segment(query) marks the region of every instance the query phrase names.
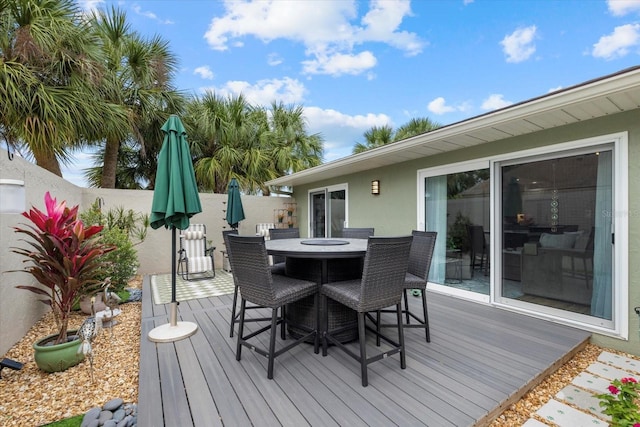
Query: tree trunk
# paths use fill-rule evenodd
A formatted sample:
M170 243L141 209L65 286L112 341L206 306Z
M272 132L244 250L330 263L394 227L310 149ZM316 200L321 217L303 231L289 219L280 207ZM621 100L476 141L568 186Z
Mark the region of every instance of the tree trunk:
M58 176L62 177L61 169L58 160L53 153L37 151L39 152L33 152L33 154L37 165Z
M103 166L101 188L116 188L116 176L118 155L120 146L120 141L116 139L107 138L104 155L104 162Z

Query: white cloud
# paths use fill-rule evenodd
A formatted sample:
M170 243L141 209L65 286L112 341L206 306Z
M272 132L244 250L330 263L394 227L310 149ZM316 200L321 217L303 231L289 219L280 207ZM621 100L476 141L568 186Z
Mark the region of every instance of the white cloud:
M352 154L353 146L358 142L364 142L364 132L374 126L393 125L392 121L388 115L370 113L362 115L350 115L331 109L324 109L317 107L305 107L303 111L308 122L308 129L309 133L320 133L324 139L324 161L330 161L335 160Z
M104 0L79 0L78 3L81 9L88 12L97 10L103 6L105 2Z
M638 46L640 39L640 24L627 24L615 28L613 33L606 36L602 36L594 46L592 51L592 55L597 58L601 58L609 60L622 57L628 54L630 48Z
M439 97L428 103L427 110L435 114L443 114L455 111L455 107L446 105L445 99L443 97Z
M404 51L410 56L420 53L425 43L414 33L399 30L403 18L411 15L410 2L406 0L391 2L379 0L372 1L368 10L359 23L355 22L358 18L358 7L362 4L352 0L311 2L307 1L286 2L273 0L269 1L225 1L226 14L222 16L214 18L204 36L212 49L222 51L227 50L242 38L252 36L266 43L276 39L286 39L301 43L305 48L305 55L310 58L302 64L309 73L324 73L332 75L351 74L360 74L375 66L376 62L369 51L357 52L353 46L374 42L387 44Z
M214 78L214 74L212 71L209 66L201 66L196 68L195 67L193 74L199 75L200 77L204 79L213 80Z
M509 106L514 103L504 99L502 94L491 94L488 98L483 101L481 107L484 110L494 110Z
M607 2L609 11L615 16L623 16L629 13L634 12L640 12L640 1L636 0L608 0Z
M443 97L438 97L431 101L427 106L427 110L432 113L438 115L454 112L463 112L468 111L471 107L470 102L464 102L457 105L448 105Z
M550 88L548 91L548 93L554 92L562 89L564 87L562 86L558 86L554 88Z
M281 79L269 79L261 80L254 84L244 81L229 81L220 87L209 87L201 88L201 91L210 90L221 96L237 95L242 94L250 104L269 106L274 100L286 104L300 104L304 99L304 95L306 91L304 84L297 80L286 77Z
M533 42L536 35L536 26L534 25L528 27L515 30L512 34L505 36L503 40L499 43L503 46L503 51L507 57L507 62L511 62L516 63L524 61L530 58L536 50L535 44Z
M334 76L338 76L345 74L357 75L376 66L377 60L371 52L365 51L356 55L350 54L342 54L338 53L331 55L318 54L315 60L303 61L303 72L307 74L326 74Z
M142 10L142 9L139 5L135 4L132 7L132 9L135 13L139 15L153 20L158 22L162 24L173 24L174 22L170 20L164 20L159 18L154 12Z
M275 66L279 65L283 63L283 60L278 53L270 53L267 58L267 64L271 66Z

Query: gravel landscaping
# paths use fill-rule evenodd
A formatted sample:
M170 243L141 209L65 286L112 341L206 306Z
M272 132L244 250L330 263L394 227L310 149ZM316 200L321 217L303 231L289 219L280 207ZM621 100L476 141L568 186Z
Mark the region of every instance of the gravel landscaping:
M3 370L0 382L0 426L37 426L84 413L93 407L100 406L113 399L120 398L125 402L136 403L138 392L138 377L140 334L141 302L130 302L120 306L122 313L118 318L119 323L113 329L113 335L108 328L93 340L94 362L94 382L91 381L90 367L87 360L65 372L49 374L40 371L33 360L32 344L39 338L55 332L51 327L52 321L49 313L31 329L24 338L3 356L24 363L23 369L19 371ZM573 358L508 409L492 423L490 427L521 426L539 408L595 360L603 348L590 344ZM86 316L80 313L72 316L70 329L79 326ZM140 277L131 282L131 287L140 287Z

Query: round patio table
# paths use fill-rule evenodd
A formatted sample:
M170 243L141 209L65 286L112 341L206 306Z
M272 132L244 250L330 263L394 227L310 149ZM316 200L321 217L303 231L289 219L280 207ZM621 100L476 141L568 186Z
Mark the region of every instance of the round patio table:
M367 247L367 239L332 238L328 239L312 239L298 238L269 240L265 242L267 252L271 255L285 256L285 274L288 276L317 282L320 286L325 283L344 280L356 279L362 277L362 266ZM346 328L343 332L338 334L338 338L342 343L357 339L357 316L354 311L335 301L329 299L328 306L329 329L333 330L341 328ZM303 335L303 331L296 328L293 324L301 324L312 328L316 322L313 313L313 297L308 297L287 306L287 318L292 324L288 328L289 333L296 338ZM325 307L321 304L320 308L321 318ZM324 325L320 325L321 333Z

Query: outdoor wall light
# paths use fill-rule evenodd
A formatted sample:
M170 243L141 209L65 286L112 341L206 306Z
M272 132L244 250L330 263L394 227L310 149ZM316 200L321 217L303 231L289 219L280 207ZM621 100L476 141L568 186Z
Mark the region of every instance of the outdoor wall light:
M380 181L378 180L373 180L371 183L371 194L375 195L379 195L380 193Z
M25 192L24 181L9 179L0 179L0 213L5 214L19 214L25 211Z

